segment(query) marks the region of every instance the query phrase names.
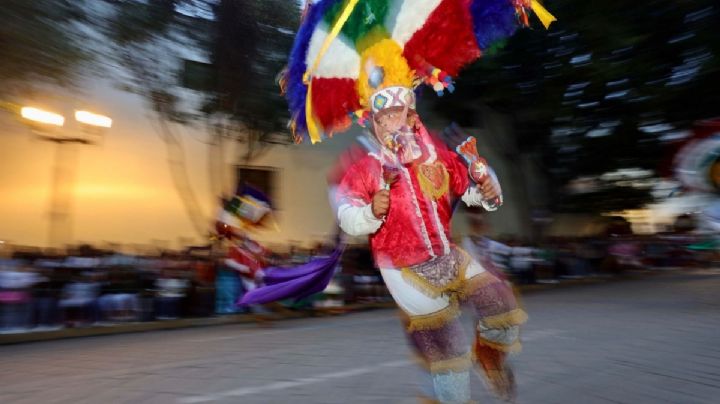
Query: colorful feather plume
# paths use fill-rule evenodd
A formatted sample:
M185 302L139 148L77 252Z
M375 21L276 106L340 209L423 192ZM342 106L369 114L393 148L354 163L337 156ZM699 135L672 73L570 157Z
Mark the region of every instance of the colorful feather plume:
M379 87L416 85L422 83L432 86L439 95L453 90L452 76L456 76L463 68L477 59L495 43L513 34L518 27L528 24L528 14L533 11L547 27L554 19L536 0L321 0L311 4L306 10L291 53L289 65L282 80L292 117L292 126L296 141L310 140L314 143L335 133L347 130L367 107L369 95ZM368 66L375 67L376 71L368 70Z

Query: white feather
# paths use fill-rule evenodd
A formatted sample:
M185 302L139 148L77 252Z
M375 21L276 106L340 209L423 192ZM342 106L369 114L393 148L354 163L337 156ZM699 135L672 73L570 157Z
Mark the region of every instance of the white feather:
M349 43L339 34L331 43L327 51L321 60L313 76L319 78L350 78L355 79L359 78L361 60L359 55L353 45ZM313 33L308 50L306 61L308 68L312 68L328 33L328 26L324 23L320 23Z
M433 11L438 7L442 0L399 0L391 2L390 9L386 21L386 25L392 34L392 39L396 41L402 48L408 42L417 31L421 29Z

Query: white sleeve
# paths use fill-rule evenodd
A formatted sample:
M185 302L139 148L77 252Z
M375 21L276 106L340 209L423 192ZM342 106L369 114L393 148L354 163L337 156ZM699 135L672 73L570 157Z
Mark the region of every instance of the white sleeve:
M382 226L383 221L374 217L372 211L372 206L369 204L361 206L355 206L348 204L343 204L338 209L338 217L340 226L344 232L351 236L360 236L373 234Z
M484 200L482 195L478 188L472 184L468 188L465 193L461 198L464 203L468 206L473 207L481 206L487 211L496 211L499 207L492 207ZM502 192L500 185L494 170L490 169L490 175L492 179L495 183L498 189L500 189L500 199L502 204L503 199Z

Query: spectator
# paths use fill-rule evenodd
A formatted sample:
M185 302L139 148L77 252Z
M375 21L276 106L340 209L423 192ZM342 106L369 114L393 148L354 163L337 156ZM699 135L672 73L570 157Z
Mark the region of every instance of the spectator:
M155 294L155 287L157 276L155 272L145 269L138 272L139 282L139 316L139 320L144 322L149 321L153 321L155 318L154 302Z
M60 328L59 302L62 288L62 282L57 275L56 271L48 268L41 268L39 274L38 282L33 289L33 296L35 324L37 330L48 330Z
M469 234L462 239L462 248L467 252L475 259L482 264L484 268L501 278L508 278L505 273L508 269L509 261L512 250L509 246L494 240L487 236L490 230L489 224L485 218L484 212L477 208L467 208L470 230Z
M157 307L158 319L177 319L180 315L180 309L182 300L186 295L186 290L188 286L187 280L181 278L176 271L166 271L165 276L156 281L157 297Z
M30 290L30 286L37 282L37 277L34 273L20 269L18 263L13 263L11 267L4 267L0 272L0 331L5 332L20 332L28 329L31 323L32 311L32 302Z
M533 254L534 252L533 248L518 246L512 248L510 263L511 272L515 275L519 283L524 284L530 284L535 283L535 275L533 266L534 260Z
M66 285L63 289L61 298L59 305L62 311L63 318L65 325L69 327L90 325L96 322L98 318L97 301L100 290L100 284L94 280L90 273L84 273L86 274L76 275L74 280Z

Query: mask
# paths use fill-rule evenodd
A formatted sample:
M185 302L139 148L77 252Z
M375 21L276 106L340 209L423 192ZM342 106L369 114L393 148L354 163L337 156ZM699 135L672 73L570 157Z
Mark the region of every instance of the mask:
M404 165L409 164L421 157L422 151L416 139L415 134L410 128L403 126L394 136L394 141L397 146L396 153L400 161L400 163Z

